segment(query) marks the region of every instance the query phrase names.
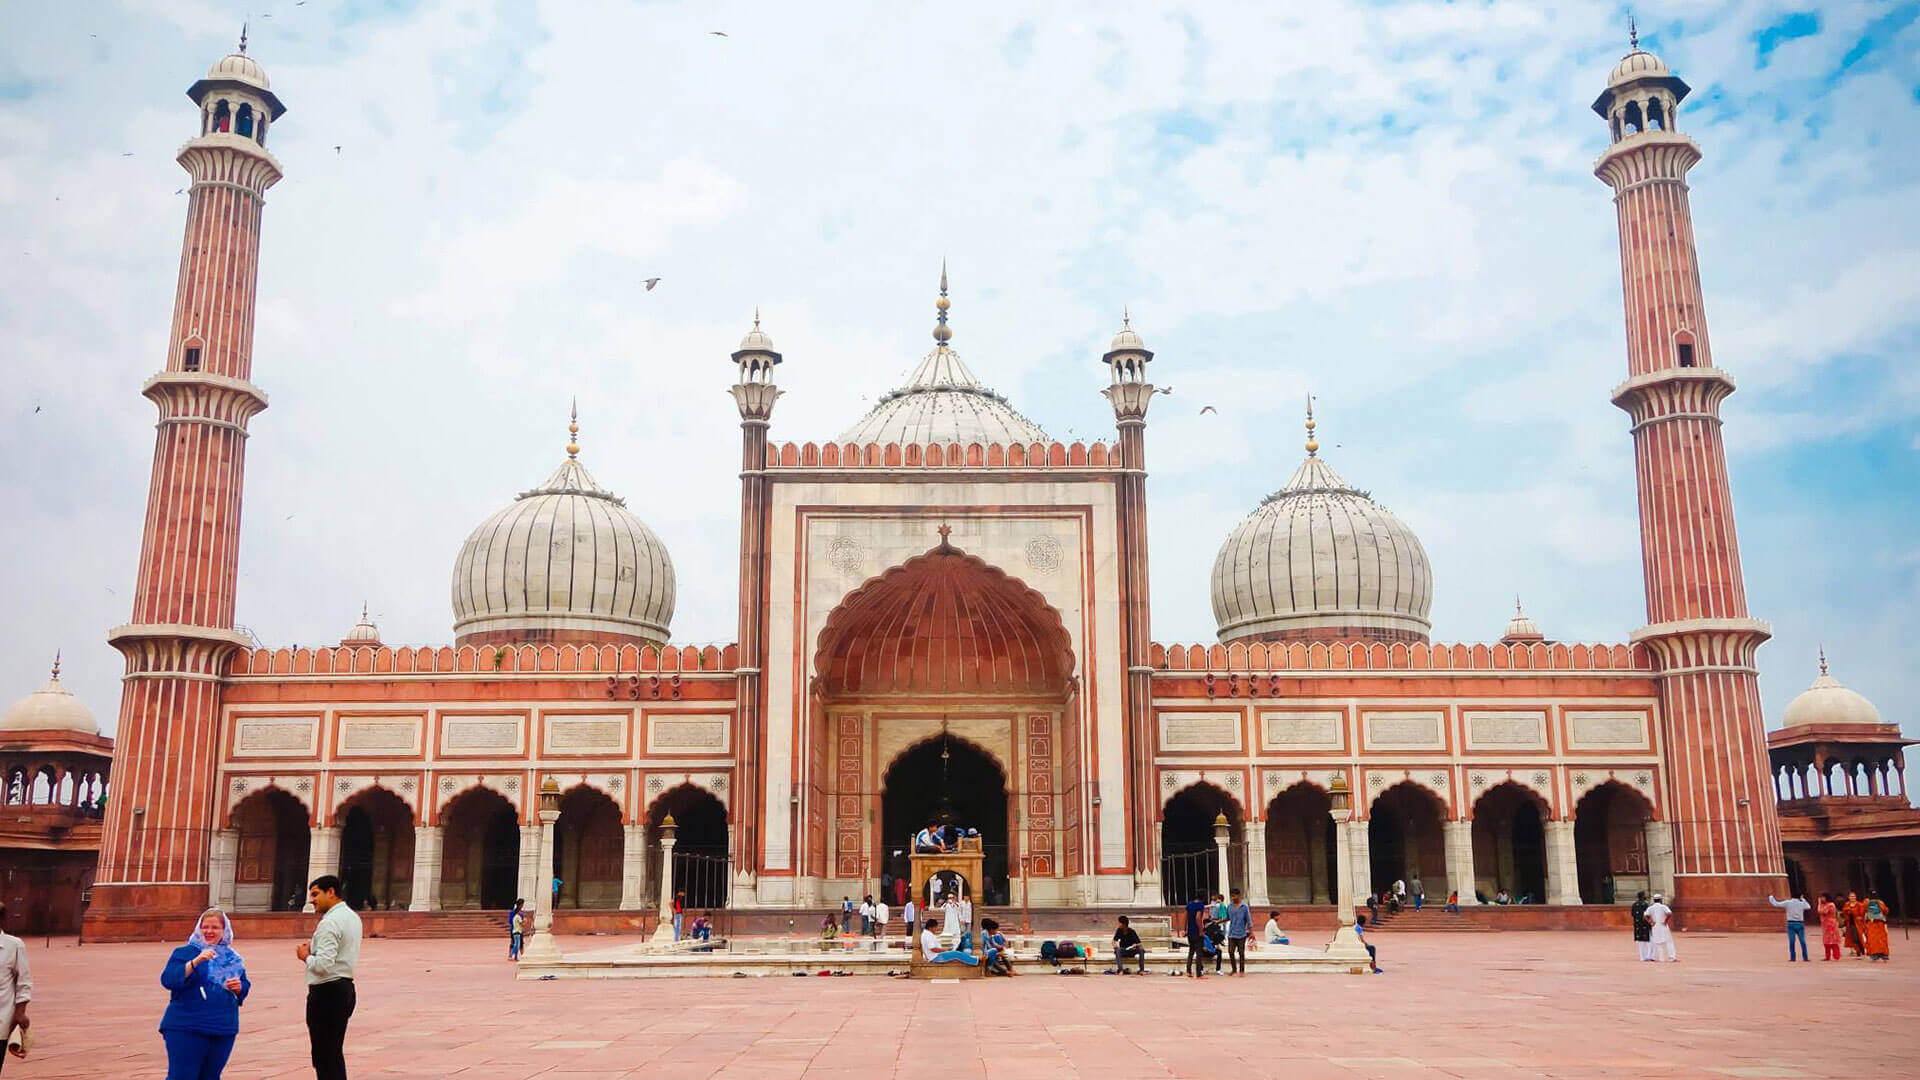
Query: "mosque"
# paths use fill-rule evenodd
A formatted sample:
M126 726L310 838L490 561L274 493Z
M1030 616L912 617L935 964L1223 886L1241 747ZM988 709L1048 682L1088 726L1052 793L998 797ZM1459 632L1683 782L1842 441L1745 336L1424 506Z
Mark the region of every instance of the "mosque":
M1148 591L1147 484L1155 354L1127 319L1086 370L1115 413L1111 440L1061 443L982 382L956 349L943 270L930 350L908 379L830 440L772 438L782 352L757 319L730 356L742 457L705 466L740 483L737 638L722 647L672 644L677 582L670 550L644 522L646 470L613 461L590 473L573 423L567 444L452 553L450 643L392 646L365 615L333 647L260 648L233 625L246 443L268 395L252 381L255 283L265 193L282 175L267 138L286 110L244 45L189 88L200 122L178 157L193 183L165 366L141 388L160 414L132 618L109 635L127 661L89 935L143 937L212 902L244 912L298 910L307 878L334 871L378 926L535 897L555 879L563 926L634 925L678 891L694 905L785 915L872 891L928 818L954 818L983 833L987 902L1062 908L1161 906L1223 881L1260 904L1346 905L1398 880L1568 926L1607 923L1638 890L1666 892L1693 926L1774 924L1762 897L1788 887L1779 804L1795 783L1857 763L1823 683L1787 711L1807 737L1768 754L1754 662L1770 631L1746 607L1719 411L1735 380L1714 361L1697 267L1686 177L1701 151L1678 127L1688 85L1636 41L1593 104L1610 138L1594 169L1616 204L1627 336L1626 369L1611 401L1628 415L1635 453L1648 620L1614 642L1559 642L1517 607L1496 640L1453 645L1429 640L1434 570L1415 532L1322 455L1309 412L1298 466L1223 539L1209 576L1218 640L1184 645L1154 639ZM1901 739L1880 725L1874 775L1893 785Z

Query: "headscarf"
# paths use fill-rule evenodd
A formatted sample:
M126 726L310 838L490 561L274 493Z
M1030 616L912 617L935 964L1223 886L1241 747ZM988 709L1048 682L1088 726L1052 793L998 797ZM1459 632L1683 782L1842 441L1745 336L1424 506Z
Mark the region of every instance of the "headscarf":
M223 985L228 978L243 976L245 971L243 958L230 947L234 937L230 919L224 911L216 907L207 909L195 922L195 928L187 943L199 949L213 948L215 955L205 965L208 980L216 985ZM201 925L207 914L220 914L223 922L222 934L219 941L209 941L202 934Z

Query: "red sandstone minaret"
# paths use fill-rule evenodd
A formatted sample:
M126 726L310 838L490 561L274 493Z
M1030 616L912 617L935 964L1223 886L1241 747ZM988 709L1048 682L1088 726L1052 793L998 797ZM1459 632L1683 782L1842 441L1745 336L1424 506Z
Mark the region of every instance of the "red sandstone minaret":
M1681 910L1752 905L1785 888L1783 858L1763 729L1754 655L1770 634L1766 623L1748 617L1721 428L1719 405L1735 389L1732 377L1715 366L1707 329L1688 198L1687 171L1702 158L1694 141L1676 130L1677 110L1690 90L1657 56L1638 48L1637 36L1593 107L1609 124L1613 142L1594 170L1616 192L1629 368L1612 401L1632 416L1648 621L1633 637L1651 649L1659 663L1669 816Z
M282 177L279 165L264 147L270 125L285 112L260 66L247 56L244 32L237 52L220 60L187 93L199 108L199 130L176 158L191 177L185 236L164 370L147 380L142 391L159 409L158 429L131 623L111 630L110 641L127 658L113 766L114 784L90 915L196 913L208 903L208 849L217 814L216 744L225 660L246 641L233 627L247 423L268 404L264 393L250 382L259 232L264 192Z
M1123 326L1102 358L1110 370L1110 384L1104 392L1114 410L1119 438L1121 476L1116 489L1118 516L1118 562L1122 575L1121 630L1126 679L1123 701L1126 714L1127 754L1131 764L1127 807L1111 811L1127 813L1132 824L1129 842L1135 874L1135 898L1139 903L1156 903L1160 900L1157 810L1160 801L1152 767L1154 742L1150 705L1152 670L1149 657L1151 644L1144 450L1145 417L1156 390L1146 370L1153 357L1123 309Z
M763 674L766 667L767 567L770 520L770 487L766 472L767 428L775 402L782 392L773 382L774 368L783 360L769 335L762 330L757 308L753 326L732 356L737 368L737 383L731 387L741 420L743 453L741 477L738 642L739 666L736 670L736 728L733 745L740 748L740 768L735 785L734 818L738 832L735 850L737 887L747 888L759 871L758 805L762 781L757 749L763 745L764 685Z

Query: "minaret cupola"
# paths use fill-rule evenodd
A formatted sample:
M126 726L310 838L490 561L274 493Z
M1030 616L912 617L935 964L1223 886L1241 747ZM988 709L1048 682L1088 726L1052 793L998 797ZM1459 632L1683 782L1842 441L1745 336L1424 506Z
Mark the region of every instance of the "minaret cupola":
M1592 105L1593 111L1608 121L1614 143L1650 131L1675 131L1679 103L1690 93L1690 87L1672 72L1660 57L1640 47L1636 27L1630 23L1630 50L1611 71L1606 88Z
M247 36L244 26L237 50L217 61L202 79L194 83L186 93L201 109L201 136L230 135L265 146L268 127L287 110L271 89L269 80L260 65L247 54Z

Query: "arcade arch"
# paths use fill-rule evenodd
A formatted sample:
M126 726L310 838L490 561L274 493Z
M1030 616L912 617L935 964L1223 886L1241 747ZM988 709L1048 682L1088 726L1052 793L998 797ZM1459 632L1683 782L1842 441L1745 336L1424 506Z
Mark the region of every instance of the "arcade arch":
M912 835L930 822L979 830L983 848L982 881L970 884L991 902L1002 902L1000 884L1009 880L1009 800L1006 774L992 754L969 740L942 733L912 744L888 765L881 784L881 847L885 871L899 877L911 872L905 852L911 851Z
M675 895L684 893L684 904L688 910L726 907L731 881L731 847L727 807L712 793L686 782L662 793L649 807L646 825L647 881L660 882L662 870L661 827L670 814L674 820L676 842L673 850L672 891Z
M1489 788L1474 802L1472 832L1475 890L1491 901L1504 891L1514 903L1546 903L1548 870L1546 829L1551 810L1537 792L1518 783L1506 781Z
M1369 866L1373 891L1385 894L1397 879L1408 883L1409 891L1413 880L1419 878L1428 892L1441 891L1446 878L1443 825L1447 811L1439 796L1427 787L1412 781L1404 781L1387 788L1372 800L1368 812Z
M356 910L407 909L412 898L415 831L412 808L396 793L377 786L358 791L334 813L340 829L340 852L339 871L348 901Z
M1574 836L1578 889L1581 901L1588 904L1630 903L1639 891L1651 891L1647 825L1654 815L1653 807L1642 793L1611 779L1583 795L1575 805Z
M1320 786L1302 781L1282 791L1268 804L1264 826L1266 859L1267 893L1272 903L1295 904L1332 904L1342 885L1337 881L1336 827L1331 815L1331 796Z
M562 882L554 901L557 909L616 909L621 899L624 835L620 808L609 795L583 783L571 789L561 798L560 815L554 827L554 848L550 862L550 874Z
M251 793L233 808L229 826L237 835L233 904L240 911L300 911L305 903L310 840L309 817L305 806L291 794L276 787L266 787Z
M461 792L444 806L439 816L442 831L441 906L446 909L507 909L517 897L520 832L517 814L512 804L499 793L478 785ZM525 897L530 907L535 898Z
M1244 858L1234 858L1244 842L1243 816L1239 803L1223 789L1205 781L1193 783L1170 796L1161 809L1161 876L1163 901L1170 905L1182 905L1197 896L1207 896L1218 890L1218 850L1214 827L1222 814L1228 821L1227 888L1245 889Z

